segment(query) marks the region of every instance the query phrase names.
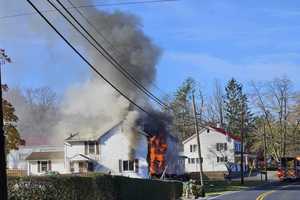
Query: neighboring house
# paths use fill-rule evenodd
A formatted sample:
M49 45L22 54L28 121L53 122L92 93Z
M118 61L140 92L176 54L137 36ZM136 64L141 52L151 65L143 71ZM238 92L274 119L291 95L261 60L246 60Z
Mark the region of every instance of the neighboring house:
M11 150L7 156L7 165L8 169L13 170L26 170L28 169L27 162L26 158L33 152L44 152L63 151L65 147L61 146L57 146L43 145L41 146L20 146L18 150Z
M56 151L48 152L32 152L26 159L28 162L27 174L30 175L40 175L50 171L58 172L62 174L63 173L65 173L64 160L64 152L62 151L54 152Z
M202 164L204 172L228 172L227 166L230 164L231 171L239 171L239 166L237 162L239 154L241 148L240 139L232 134L220 128L211 127L207 127L200 130L200 137L201 151L203 163ZM186 173L199 172L199 164L200 160L198 154L197 136L195 134L183 141L184 151L184 156L186 156L185 167Z

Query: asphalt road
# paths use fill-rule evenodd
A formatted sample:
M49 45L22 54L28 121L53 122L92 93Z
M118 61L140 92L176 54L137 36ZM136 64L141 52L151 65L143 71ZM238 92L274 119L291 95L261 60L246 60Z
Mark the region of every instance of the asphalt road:
M285 183L274 183L260 187L250 189L245 191L229 193L218 197L210 198L208 199L213 200L300 200L300 182L289 182Z

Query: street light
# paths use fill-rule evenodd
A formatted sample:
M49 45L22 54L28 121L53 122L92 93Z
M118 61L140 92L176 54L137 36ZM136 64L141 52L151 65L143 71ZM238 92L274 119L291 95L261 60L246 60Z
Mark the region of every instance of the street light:
M1 72L1 66L5 64L6 63L10 63L11 61L11 59L5 54L5 50L4 49L0 49L0 94L0 104L1 102L0 111L0 178L1 176L0 183L0 199L3 200L7 200L8 198L7 187L7 183L6 164L5 145L5 139L3 125L3 116L2 97L2 91Z

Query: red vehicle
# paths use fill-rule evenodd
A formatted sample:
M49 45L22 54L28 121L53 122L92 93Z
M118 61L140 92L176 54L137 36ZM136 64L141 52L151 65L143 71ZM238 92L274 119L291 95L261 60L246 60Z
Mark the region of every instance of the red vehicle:
M298 157L287 157L281 158L279 166L277 173L278 177L281 180L279 181L291 180L300 178L300 156L296 156Z

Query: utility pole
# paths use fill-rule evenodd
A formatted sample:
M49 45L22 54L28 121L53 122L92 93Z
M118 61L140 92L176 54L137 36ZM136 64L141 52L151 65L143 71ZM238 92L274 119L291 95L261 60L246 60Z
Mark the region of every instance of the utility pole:
M241 158L240 166L241 170L240 172L241 180L241 185L245 184L244 183L244 126L245 116L244 107L244 103L242 103L242 112L240 128L241 138L241 150L240 154Z
M204 191L203 174L202 159L201 152L201 148L200 137L198 127L197 113L196 109L194 93L192 95L193 110L194 118L195 127L195 131L197 135L197 144L198 148L196 149L198 149L199 163L200 173L199 171L200 178L200 182L202 189L202 194L204 197Z
M10 63L11 62L10 58L6 55L4 50L2 49L0 49L0 94L0 104L1 102L0 111L0 199L3 200L7 200L8 198L7 187L7 183L6 164L5 145L5 139L4 130L3 125L4 127L3 116L2 97L2 91L1 72L1 66L5 64L6 62Z
M263 134L264 150L264 165L265 177L265 181L268 181L267 166L267 140L266 133L265 122L263 125Z

